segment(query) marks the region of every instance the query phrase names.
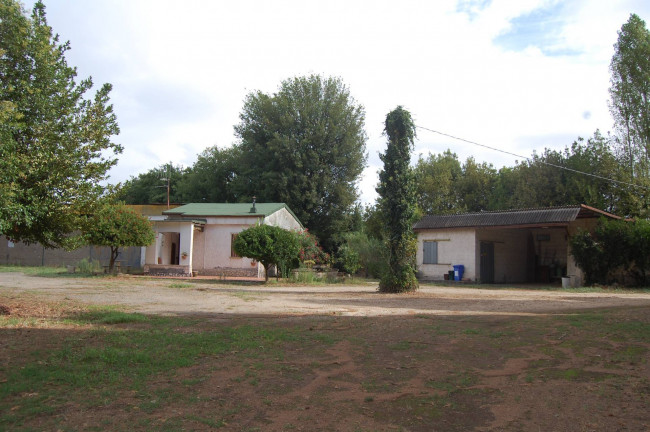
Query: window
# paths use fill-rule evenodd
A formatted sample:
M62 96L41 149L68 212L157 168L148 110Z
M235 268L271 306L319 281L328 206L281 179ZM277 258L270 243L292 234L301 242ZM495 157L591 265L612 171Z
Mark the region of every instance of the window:
M423 241L423 264L438 264L438 241Z
M236 258L240 258L240 257L235 251L233 246L234 242L238 235L238 233L232 233L231 236L231 257Z

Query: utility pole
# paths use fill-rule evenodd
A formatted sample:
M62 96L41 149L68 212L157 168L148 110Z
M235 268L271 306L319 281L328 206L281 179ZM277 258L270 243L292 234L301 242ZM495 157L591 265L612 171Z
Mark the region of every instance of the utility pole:
M156 186L159 187L166 187L167 191L167 209L170 209L170 184L171 174L170 170L171 166L171 163L167 165L167 176L168 177L159 179L167 182L166 186Z

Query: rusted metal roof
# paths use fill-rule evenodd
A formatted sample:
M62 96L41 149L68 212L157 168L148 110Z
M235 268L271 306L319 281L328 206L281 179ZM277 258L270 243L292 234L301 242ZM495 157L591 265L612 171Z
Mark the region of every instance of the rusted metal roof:
M588 217L594 218L602 216L619 219L619 217L609 213L584 205L571 206L500 211L492 211L447 215L433 215L425 216L414 225L414 230L477 227L525 226L564 225L579 218Z

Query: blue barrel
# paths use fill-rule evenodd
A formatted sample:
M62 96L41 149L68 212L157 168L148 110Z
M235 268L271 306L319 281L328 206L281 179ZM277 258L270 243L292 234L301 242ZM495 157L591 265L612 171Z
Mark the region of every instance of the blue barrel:
M464 265L453 265L454 271L454 280L457 281L461 281L463 277L464 269Z

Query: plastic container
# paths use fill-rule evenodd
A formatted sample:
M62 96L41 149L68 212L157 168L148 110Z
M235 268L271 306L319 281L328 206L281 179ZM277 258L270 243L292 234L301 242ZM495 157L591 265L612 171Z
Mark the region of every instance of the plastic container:
M562 277L562 288L566 289L571 287L571 281L570 277Z
M463 277L464 269L464 265L453 265L454 271L454 280L457 281L461 281Z

